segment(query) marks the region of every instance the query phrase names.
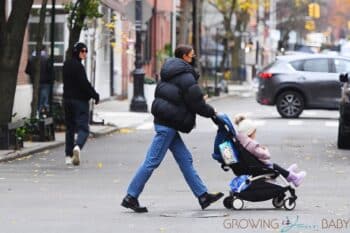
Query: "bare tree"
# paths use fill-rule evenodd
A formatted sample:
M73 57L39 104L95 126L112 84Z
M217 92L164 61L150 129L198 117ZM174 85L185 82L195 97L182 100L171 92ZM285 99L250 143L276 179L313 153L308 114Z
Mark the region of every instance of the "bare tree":
M66 52L66 58L67 58L71 57L71 53L74 43L78 42L81 32L84 26L85 20L86 18L90 19L97 18L102 16L103 15L99 13L98 9L100 2L100 0L76 0L75 3L71 2L70 3L66 5L66 9L69 13L68 19L69 41L68 48Z
M224 35L222 35L223 44L224 48L223 55L220 66L222 71L224 68L226 63L229 56L229 52L231 51L231 63L232 75L237 78L239 76L240 56L240 50L241 42L242 38L240 34L245 31L250 18L250 11L257 7L254 0L238 1L240 0L209 0L209 3L217 9L221 13L223 17L223 21ZM234 27L232 26L232 22L234 18L236 22Z
M313 1L309 0L299 1L297 5L294 1L284 0L280 0L278 3L277 17L279 18L279 22L277 23L277 27L281 32L281 38L279 42L279 48L288 48L289 35L291 31L297 31L302 34L305 30L305 21L306 21L308 5Z

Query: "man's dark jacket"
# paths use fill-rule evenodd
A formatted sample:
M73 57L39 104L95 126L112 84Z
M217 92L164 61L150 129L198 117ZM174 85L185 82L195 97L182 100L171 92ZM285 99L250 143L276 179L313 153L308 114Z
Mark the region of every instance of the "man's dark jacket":
M51 66L52 65L50 60L48 56L46 55L41 55L40 58L40 79L39 83L42 84L52 84L53 80L52 71L53 73ZM31 84L32 83L34 82L34 75L36 74L35 59L36 56L32 55L28 61L25 71L30 77Z
M171 58L166 61L161 70L161 79L156 88L155 95L155 99L152 104L152 109L151 111L154 116L154 123L164 125L175 129L182 132L189 133L194 128L196 120L196 114L206 117L212 117L215 113L214 109L206 103L203 97L203 94L197 82L198 76L191 65L182 59L176 58Z
M64 90L63 95L64 99L75 99L79 100L88 101L92 98L95 99L99 98L97 93L88 80L87 77L84 66L82 64L80 59L73 57L73 58L64 62L63 69L63 78Z

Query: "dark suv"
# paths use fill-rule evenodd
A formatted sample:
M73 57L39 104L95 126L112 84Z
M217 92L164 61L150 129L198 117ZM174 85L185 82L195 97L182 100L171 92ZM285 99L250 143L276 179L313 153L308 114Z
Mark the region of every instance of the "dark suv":
M257 102L263 105L276 105L277 110L282 117L287 118L298 118L304 109L339 109L339 104L341 96L341 84L339 81L339 74L350 71L350 59L345 57L326 55L306 55L295 55L281 56L277 57L275 61L258 73L258 89L256 95Z
M338 143L338 148L343 149L350 149L350 82L349 77L350 75L347 73L343 73L345 74L341 74L339 78L340 82L344 83L342 89L340 108L340 112L338 134L338 138L337 145Z

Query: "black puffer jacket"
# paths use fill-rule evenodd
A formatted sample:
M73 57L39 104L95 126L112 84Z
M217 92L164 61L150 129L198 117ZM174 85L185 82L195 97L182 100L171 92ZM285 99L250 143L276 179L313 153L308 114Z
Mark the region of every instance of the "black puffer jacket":
M161 70L161 79L156 88L155 95L155 99L152 104L152 113L154 116L154 122L157 124L161 124L175 129L182 132L189 133L194 128L196 119L196 114L206 117L212 117L215 113L214 109L204 101L203 94L197 82L198 76L191 65L181 59L175 58L171 58L166 61Z

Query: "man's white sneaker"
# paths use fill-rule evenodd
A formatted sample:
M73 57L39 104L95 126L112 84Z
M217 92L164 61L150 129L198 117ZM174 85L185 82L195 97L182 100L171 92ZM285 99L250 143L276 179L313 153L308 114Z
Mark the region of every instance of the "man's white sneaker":
M80 165L80 149L78 145L76 145L73 150L72 163L72 164L76 166Z
M67 157L66 155L65 160L66 165L72 165L72 157L68 156Z

